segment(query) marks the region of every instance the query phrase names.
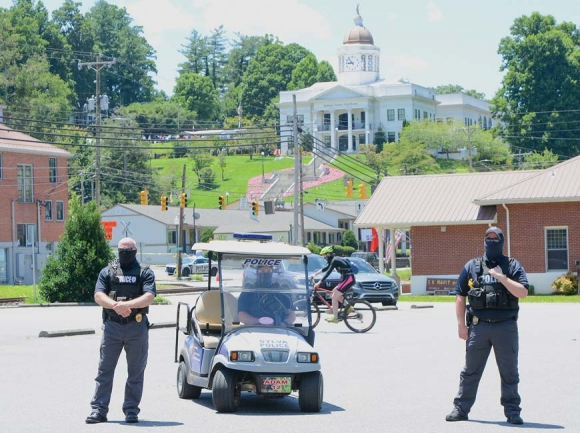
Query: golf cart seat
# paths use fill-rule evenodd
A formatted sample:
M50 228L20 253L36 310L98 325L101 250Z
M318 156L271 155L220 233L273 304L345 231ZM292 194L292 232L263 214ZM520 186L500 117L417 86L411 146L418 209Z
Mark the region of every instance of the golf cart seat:
M220 340L221 336L222 325L221 320L222 314L220 294L219 290L210 290L202 293L197 300L193 313L198 324L202 332L203 345L207 348L216 348ZM226 320L230 317L230 323L238 321L237 314L237 299L230 293L224 293L225 314Z

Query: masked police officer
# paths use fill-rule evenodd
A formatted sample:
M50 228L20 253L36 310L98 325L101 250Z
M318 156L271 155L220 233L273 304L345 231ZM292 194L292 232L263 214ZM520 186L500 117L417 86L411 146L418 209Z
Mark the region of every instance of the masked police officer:
M137 423L143 388L144 375L148 353L148 331L149 323L147 317L148 307L154 300L156 289L154 273L149 267L140 265L136 259L137 248L134 239L124 238L118 242L118 260L114 260L100 272L96 285L94 297L96 303L103 307L103 332L100 351L100 359L95 392L91 402L92 412L85 420L88 424L106 422L112 390L115 369L122 349L126 351L128 374L125 389L124 403L122 408L125 415L125 421L129 423Z
M454 410L446 416L446 421L466 421L471 408L475 402L477 389L490 352L493 347L501 379L501 402L508 422L512 424L523 424L518 389L519 378L518 367L518 335L517 320L519 308L518 299L527 297L529 285L524 269L518 261L503 255L504 235L501 229L492 226L485 233L484 242L485 256L468 261L460 274L455 288L456 298L456 311L459 338L466 340L466 356L465 365L460 375L459 390L454 400ZM470 300L466 316L466 297Z

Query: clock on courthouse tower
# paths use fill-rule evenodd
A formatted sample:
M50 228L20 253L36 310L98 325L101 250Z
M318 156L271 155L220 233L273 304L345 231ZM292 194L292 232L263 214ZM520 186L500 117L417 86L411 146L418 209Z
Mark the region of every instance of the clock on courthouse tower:
M360 71L361 69L361 55L359 54L352 54L350 55L346 55L344 59L344 70L347 71Z

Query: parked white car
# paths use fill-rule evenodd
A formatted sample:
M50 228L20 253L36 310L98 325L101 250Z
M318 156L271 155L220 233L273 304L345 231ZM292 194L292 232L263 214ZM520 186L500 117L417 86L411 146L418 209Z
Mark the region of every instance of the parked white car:
M192 274L207 274L209 269L209 261L207 258L198 256L192 256L190 257L183 257L182 259L181 276L187 277ZM165 268L165 272L169 275L174 275L176 272L177 264L167 264Z

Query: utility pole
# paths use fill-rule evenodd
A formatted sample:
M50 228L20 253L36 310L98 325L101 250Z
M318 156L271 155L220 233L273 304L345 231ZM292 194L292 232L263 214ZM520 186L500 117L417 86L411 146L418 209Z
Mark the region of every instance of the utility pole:
M96 94L95 98L96 110L95 131L96 139L96 147L95 152L96 160L95 189L97 210L100 206L100 173L101 169L100 158L100 128L101 124L100 107L100 72L102 68L106 66L109 67L116 62L114 58L112 61L101 61L101 55L98 53L96 62L83 62L85 63L78 62L78 68L80 71L84 65L96 72Z
M304 220L303 205L303 170L302 151L299 152L300 158L299 157L300 165L300 179L299 183L300 191L300 239L299 246L305 246Z
M298 220L299 200L298 187L299 189L300 160L300 156L298 152L298 136L297 113L296 95L293 93L293 134L294 166L294 222L293 245L299 245L298 241L299 239L299 224Z
M178 258L177 267L177 278L180 279L181 277L182 253L181 255L182 242L183 220L184 212L184 208L180 205L179 218L177 241ZM186 171L186 166L184 163L183 169L181 194L185 193ZM185 242L183 242L183 246L185 246Z

